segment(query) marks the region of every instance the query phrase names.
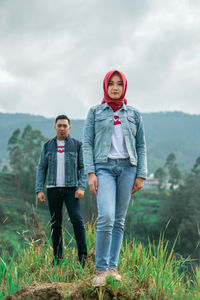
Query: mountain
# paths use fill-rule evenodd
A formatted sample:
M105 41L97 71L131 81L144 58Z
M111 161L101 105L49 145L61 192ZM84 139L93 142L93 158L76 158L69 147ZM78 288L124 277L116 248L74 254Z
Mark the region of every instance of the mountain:
M177 160L181 169L186 171L190 169L194 163L196 158L200 155L200 115L192 115L180 112L161 112L157 113L143 113L142 115L144 120L146 135L148 155L148 165L149 173L153 172L158 167L163 165L168 154L174 152L177 158ZM15 129L20 128L22 131L26 125L30 124L34 129L38 129L48 138L55 136L54 125L54 119L36 115L16 113L17 114L4 113L0 113L0 139L1 143L0 150L0 159L7 162L8 158L7 144L9 138ZM84 120L71 120L71 136L81 140L84 124Z

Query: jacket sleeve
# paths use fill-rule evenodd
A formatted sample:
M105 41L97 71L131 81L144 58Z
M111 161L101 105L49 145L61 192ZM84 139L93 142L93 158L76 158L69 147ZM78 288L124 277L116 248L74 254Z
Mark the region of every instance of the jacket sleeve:
M138 158L137 169L137 173L136 177L141 177L145 179L147 178L147 159L146 144L144 126L141 114L140 116L139 114L139 121L137 129L136 140L136 150Z
M48 166L47 159L45 155L45 145L43 145L43 148L40 157L37 169L36 175L35 192L37 193L44 190L44 186L46 178L47 170Z
M83 133L83 154L84 168L85 174L91 173L95 173L94 160L94 139L95 133L94 135L95 125L94 116L94 112L93 108L91 108L88 113L85 123Z
M84 174L84 170L83 157L83 150L82 143L79 148L78 155L78 167L79 175L78 184L78 188L83 189L81 190L85 190L87 186L88 178L88 176Z

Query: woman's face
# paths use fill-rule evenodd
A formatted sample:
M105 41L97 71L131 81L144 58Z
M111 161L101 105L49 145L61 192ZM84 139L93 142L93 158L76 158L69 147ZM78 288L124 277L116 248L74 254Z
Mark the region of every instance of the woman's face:
M116 73L112 75L109 81L108 86L108 96L112 99L116 99L116 100L121 98L123 91L123 83L121 78L119 74Z

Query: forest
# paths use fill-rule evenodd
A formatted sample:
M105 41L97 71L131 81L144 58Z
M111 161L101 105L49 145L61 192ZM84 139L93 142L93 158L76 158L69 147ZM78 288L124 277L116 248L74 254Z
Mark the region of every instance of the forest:
M154 175L157 180L157 185L150 189L144 189L134 195L131 200L126 220L125 233L124 241L129 241L133 238L147 246L149 242L153 243L157 243L161 235L164 235L164 240L169 242L169 248L176 240L175 250L178 256L188 257L192 258L194 263L198 263L200 258L200 231L199 227L200 219L200 156L196 157L194 164L188 172L184 172L179 167L175 154L173 152L168 154L163 164L155 170ZM36 169L43 142L47 139L40 130L33 129L29 124L23 130L17 129L11 134L8 140L8 147L9 167L4 166L0 174L0 229L2 241L0 247L0 251L6 250L10 252L17 248L18 243L22 245L31 239L36 240L41 239L44 234L49 231L49 215L47 204L37 203L34 190ZM95 223L97 215L95 199L87 187L84 199L82 201L82 209L85 223ZM64 217L64 228L69 235L66 234L66 240L69 239L72 228L65 210Z

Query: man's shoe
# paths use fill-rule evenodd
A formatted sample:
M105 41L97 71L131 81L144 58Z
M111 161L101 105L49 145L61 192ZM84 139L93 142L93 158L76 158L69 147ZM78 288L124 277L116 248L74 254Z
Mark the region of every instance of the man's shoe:
M82 267L83 269L87 263L87 258L84 254L80 259L79 257L79 261Z
M109 267L108 271L110 275L112 275L117 281L121 281L122 280L121 276L118 272L117 269Z
M51 266L54 267L55 265L59 265L61 261L63 258L61 257L54 257L54 259L52 261Z
M92 285L95 287L102 286L106 285L106 277L109 275L108 271L100 270L96 270L95 275L92 281Z

